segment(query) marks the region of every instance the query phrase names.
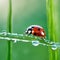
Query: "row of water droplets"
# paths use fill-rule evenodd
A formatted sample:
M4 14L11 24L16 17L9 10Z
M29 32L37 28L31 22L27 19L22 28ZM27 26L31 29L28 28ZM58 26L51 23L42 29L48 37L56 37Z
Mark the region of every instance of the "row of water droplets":
M44 40L46 43L41 43L40 40L38 40L37 38L33 38L33 36L29 36L30 38L27 38L28 37L28 35L24 35L24 34L17 34L17 33L7 33L7 32L2 32L0 33L0 40L11 40L11 41L14 41L15 44L17 41L22 41L22 42L31 42L33 46L43 45L43 46L50 46L52 48L52 50L56 50L57 48L60 48L60 43L50 42L49 40L46 40L46 39ZM25 38L25 37L27 37ZM30 39L31 38L31 40ZM46 43L47 43L47 44Z

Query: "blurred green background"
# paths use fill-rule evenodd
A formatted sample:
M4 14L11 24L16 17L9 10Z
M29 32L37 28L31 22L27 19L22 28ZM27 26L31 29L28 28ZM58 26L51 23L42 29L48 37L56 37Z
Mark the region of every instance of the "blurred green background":
M46 1L44 0L12 0L12 32L17 33L22 33L20 34L24 33L24 32L28 26L33 25L41 25L45 30L47 35L48 33L47 24L46 8ZM12 60L48 60L49 58L49 56L48 47L39 45L40 46L35 47L34 45L33 47L31 43L28 43L18 42L16 43L12 42ZM7 23L8 15L9 5L8 7L9 0L0 0L0 32L2 32L2 31L7 29ZM8 54L8 41L4 41L0 40L0 60L7 60ZM48 39L48 34L47 36Z

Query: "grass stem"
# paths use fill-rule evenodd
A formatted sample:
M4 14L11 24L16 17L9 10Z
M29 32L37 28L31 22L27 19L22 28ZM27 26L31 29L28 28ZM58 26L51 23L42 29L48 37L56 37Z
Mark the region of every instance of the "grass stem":
M54 7L54 0L46 0L46 5L47 13L47 17L48 27L49 39L50 40L54 42L58 42L57 35L57 31L56 30L57 26L56 25L57 19L54 19L55 16L56 18L55 14L56 14L54 9L57 7ZM58 49L54 51L49 47L49 60L58 60ZM56 10L56 12L57 12L57 11Z
M8 3L9 3L8 10L8 14L7 27L7 31L11 33L12 31L12 0L9 0ZM12 60L12 42L10 41L8 41L8 59L6 60Z

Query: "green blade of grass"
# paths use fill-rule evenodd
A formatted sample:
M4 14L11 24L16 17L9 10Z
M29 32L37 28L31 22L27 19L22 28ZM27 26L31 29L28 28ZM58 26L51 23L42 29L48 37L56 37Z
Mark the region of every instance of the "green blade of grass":
M8 13L7 26L7 31L11 33L12 31L12 0L8 0L8 4L9 4L8 9ZM8 41L8 54L7 58L9 59L6 60L12 60L12 42L10 41Z
M57 9L56 7L54 7L55 5L54 4L55 2L54 0L46 0L47 18L48 21L47 22L48 22L48 33L49 33L49 40L53 41L53 42L58 42L58 39L57 36L58 34L57 33L58 31L57 31L57 27L59 26L55 24L59 24L57 22L58 21L58 18L56 18L58 16L56 15L57 10L55 11L55 9ZM54 51L54 50L51 49L49 46L49 60L58 60L58 49ZM56 16L55 15L56 15ZM56 19L55 18L56 18Z

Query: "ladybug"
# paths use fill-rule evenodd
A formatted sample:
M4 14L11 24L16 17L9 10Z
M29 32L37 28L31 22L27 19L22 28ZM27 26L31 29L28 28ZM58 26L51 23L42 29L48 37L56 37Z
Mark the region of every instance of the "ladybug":
M31 34L35 36L37 36L43 39L44 37L45 39L46 34L44 30L41 26L37 25L32 25L28 27L25 33L29 35Z

